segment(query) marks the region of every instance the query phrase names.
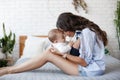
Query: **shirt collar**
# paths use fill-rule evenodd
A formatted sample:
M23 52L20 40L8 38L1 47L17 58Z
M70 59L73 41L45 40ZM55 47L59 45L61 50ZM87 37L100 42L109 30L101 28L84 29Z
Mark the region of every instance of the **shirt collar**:
M81 32L80 30L76 30L75 33L75 35L74 35L76 38L77 40L80 36Z

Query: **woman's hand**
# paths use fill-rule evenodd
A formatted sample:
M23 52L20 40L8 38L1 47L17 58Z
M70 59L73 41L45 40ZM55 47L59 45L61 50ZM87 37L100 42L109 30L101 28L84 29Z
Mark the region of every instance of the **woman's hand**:
M63 59L64 57L66 60L67 56L67 53L63 55Z
M74 42L73 47L77 49L81 48L80 47L80 39L78 39L78 40Z
M80 56L75 56L68 54L64 54L63 58L64 57L66 59L78 64L81 64L79 65L86 67L84 66L88 66L87 65L86 61L82 58L78 57Z
M74 43L75 42L71 41L67 44L72 47Z

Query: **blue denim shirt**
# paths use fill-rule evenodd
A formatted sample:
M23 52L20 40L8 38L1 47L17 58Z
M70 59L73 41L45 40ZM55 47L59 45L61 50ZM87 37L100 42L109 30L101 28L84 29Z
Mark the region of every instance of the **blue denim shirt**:
M79 51L80 53L79 57L83 58L87 62L87 66L86 67L80 66L79 69L86 72L88 76L89 75L93 75L90 73L97 74L95 73L99 74L100 72L100 75L102 71L103 73L105 69L104 56L104 46L102 41L96 36L95 32L92 31L88 28L86 28L82 30L80 36L79 34L80 42L80 47Z

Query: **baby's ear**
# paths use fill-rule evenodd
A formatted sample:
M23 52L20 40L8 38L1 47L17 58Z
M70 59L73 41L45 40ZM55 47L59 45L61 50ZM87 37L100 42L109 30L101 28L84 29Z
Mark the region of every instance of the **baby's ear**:
M53 43L57 43L59 41L55 40L54 41Z

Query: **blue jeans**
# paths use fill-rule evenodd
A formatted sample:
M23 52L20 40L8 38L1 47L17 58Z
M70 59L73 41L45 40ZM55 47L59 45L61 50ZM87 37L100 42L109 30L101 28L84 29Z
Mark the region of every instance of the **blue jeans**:
M103 70L95 71L90 71L88 72L81 70L80 73L82 76L99 76L104 74L104 71Z

